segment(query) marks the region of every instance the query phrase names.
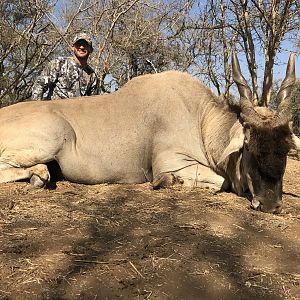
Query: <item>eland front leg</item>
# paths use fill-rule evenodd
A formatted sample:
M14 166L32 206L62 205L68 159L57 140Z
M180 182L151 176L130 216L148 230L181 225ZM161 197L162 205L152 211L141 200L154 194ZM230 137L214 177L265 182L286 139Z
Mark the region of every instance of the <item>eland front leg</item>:
M6 169L3 164L0 167L0 183L4 183L17 181L21 180L30 179L30 181L31 185L35 188L40 188L45 186L50 180L50 174L46 165L44 164L38 164L31 167L25 168L19 168L10 166L6 164Z

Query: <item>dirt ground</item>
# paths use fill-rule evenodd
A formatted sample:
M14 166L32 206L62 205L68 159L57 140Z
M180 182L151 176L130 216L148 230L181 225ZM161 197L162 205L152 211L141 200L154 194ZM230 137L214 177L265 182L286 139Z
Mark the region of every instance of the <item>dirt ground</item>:
M62 181L57 183L56 189L33 190L26 182L2 184L0 191L0 299L199 299L300 299L300 161L289 159L284 184L284 211L279 215L267 214L251 210L247 199L228 193L213 194L211 190L174 188L152 191L150 184L136 185L80 185Z

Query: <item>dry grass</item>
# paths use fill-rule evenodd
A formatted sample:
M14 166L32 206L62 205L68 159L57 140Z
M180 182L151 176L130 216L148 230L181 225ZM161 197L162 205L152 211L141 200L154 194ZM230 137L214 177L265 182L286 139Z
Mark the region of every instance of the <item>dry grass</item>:
M210 190L173 188L154 192L148 184L138 185L102 185L88 186L59 181L55 190L34 190L26 183L2 184L0 194L0 299L277 299L300 299L299 276L300 216L300 189L299 185L300 161L289 159L284 186L285 211L280 215L264 214L251 210L247 200L230 193L213 194Z

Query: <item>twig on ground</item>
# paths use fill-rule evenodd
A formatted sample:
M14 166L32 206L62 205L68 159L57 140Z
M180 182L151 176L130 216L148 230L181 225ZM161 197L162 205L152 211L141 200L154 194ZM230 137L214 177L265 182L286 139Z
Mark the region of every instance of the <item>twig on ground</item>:
M77 259L73 261L76 262L86 263L103 264L114 264L123 263L127 262L127 259L119 259L107 261L103 261L91 260L85 260Z
M128 261L131 266L134 270L140 277L144 279L144 277L137 269L131 261Z

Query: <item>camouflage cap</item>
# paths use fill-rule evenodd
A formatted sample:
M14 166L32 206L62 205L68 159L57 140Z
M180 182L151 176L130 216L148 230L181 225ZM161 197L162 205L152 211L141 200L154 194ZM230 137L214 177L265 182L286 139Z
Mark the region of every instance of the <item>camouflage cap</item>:
M73 41L73 45L74 44L80 40L85 40L92 48L92 40L90 36L86 33L82 32L83 33L78 33L75 37Z

